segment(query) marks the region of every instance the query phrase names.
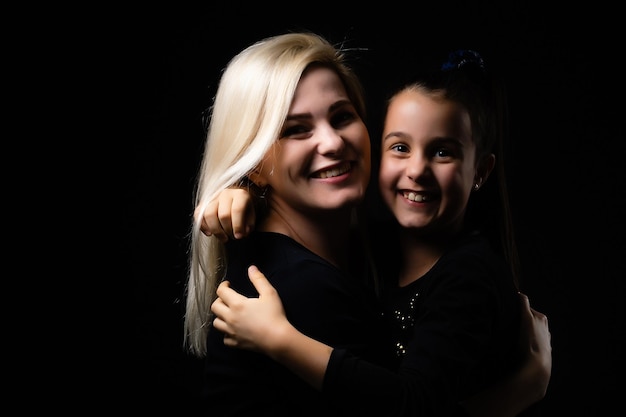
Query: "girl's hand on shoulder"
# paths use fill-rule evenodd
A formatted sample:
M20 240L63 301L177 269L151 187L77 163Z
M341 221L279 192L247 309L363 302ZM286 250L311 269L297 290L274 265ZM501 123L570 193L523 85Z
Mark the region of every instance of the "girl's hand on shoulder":
M194 217L197 221L201 217L201 224L200 228L205 235L210 236L215 235L221 242L227 242L229 238L239 239L249 235L255 226L256 218L252 197L246 189L240 188L227 188L221 192L217 198L208 203L203 212L200 206L196 207L194 213Z
M218 298L212 303L211 310L216 316L213 323L215 328L223 332L225 345L244 349L264 352L270 355L280 349L292 327L286 318L283 306L277 291L260 271L254 266L250 266L248 270L249 277L259 294L259 298L249 298L242 295L232 289L227 281L222 282L218 287L217 292Z

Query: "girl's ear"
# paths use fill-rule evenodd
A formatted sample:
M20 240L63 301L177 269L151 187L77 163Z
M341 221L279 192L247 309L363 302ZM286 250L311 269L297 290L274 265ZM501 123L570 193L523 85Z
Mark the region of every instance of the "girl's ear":
M492 153L483 157L479 162L476 171L476 175L474 183L477 185L476 189L480 188L480 187L487 179L493 170L495 166L495 155Z

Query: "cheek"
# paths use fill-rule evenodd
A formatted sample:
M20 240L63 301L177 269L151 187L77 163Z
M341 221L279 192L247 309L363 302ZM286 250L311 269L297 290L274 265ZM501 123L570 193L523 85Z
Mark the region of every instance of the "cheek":
M445 164L437 165L434 170L437 179L441 187L445 187L457 189L465 188L468 181L472 182L473 176L472 172L462 165L453 163L451 164Z
M363 123L356 123L351 126L349 131L346 136L351 142L353 147L358 150L360 154L364 155L369 157L371 152L371 143L368 130Z
M446 169L441 169L436 172L436 177L440 187L446 189L444 188L449 188L458 189L463 182L463 174L456 170Z
M395 206L396 192L397 176L393 171L389 169L389 164L385 165L384 163L381 163L378 179L378 186L380 197L385 206L391 208Z
M368 138L362 146L362 153L364 169L365 169L368 177L368 179L371 174L372 161L371 150L371 144Z
M439 185L450 202L456 202L453 204L465 205L472 187L472 176L468 177L466 173L458 169L452 170L443 170L437 174Z
M398 169L395 169L393 163L386 161L384 157L380 162L379 176L378 180L381 193L384 194L390 189L395 188L395 184L397 180L398 173Z
M260 170L262 176L268 184L273 185L281 178L280 171L288 167L288 163L290 150L277 145L274 145L268 152L263 160Z

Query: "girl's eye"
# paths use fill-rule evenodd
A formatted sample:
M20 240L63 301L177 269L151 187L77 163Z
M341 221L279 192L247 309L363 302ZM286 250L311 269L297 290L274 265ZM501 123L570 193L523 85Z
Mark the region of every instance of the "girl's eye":
M428 154L433 158L446 161L456 159L463 159L463 145L460 141L453 139L447 139L445 140L440 140L433 143L429 148Z
M436 157L440 158L444 158L453 156L453 154L449 149L445 148L439 148L434 153Z
M395 144L391 146L390 149L397 152L404 153L408 152L409 150L408 146L407 146L403 144Z

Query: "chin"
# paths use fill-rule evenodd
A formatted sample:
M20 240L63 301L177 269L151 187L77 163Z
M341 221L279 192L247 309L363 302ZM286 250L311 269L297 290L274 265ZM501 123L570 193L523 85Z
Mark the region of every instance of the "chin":
M358 195L360 196L355 196L338 199L330 198L322 201L322 205L328 210L335 210L348 208L352 208L360 204L363 200L363 195Z
M424 220L417 220L410 218L404 218L401 216L395 216L399 225L404 228L409 229L422 229L428 226L430 224L427 222L422 221Z

